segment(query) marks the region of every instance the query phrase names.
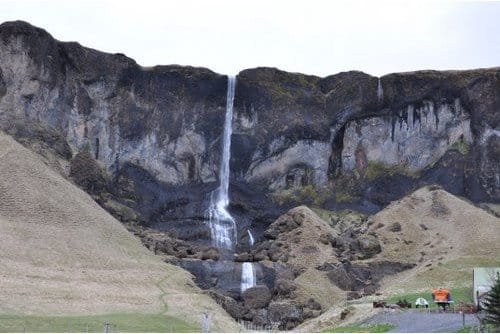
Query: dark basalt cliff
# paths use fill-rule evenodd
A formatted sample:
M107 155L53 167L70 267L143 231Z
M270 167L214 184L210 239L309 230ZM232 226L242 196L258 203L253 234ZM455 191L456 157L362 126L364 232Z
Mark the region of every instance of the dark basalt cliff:
M251 221L269 213L274 217L284 210L273 210L265 195L284 205L297 203L305 187L308 195L301 198L329 208L350 207L371 212L424 183L439 183L452 192L478 202L498 201L500 197L499 164L500 68L443 72L431 71L391 74L379 79L360 72L346 72L322 78L268 68L242 70L237 77L231 159L232 197L236 211L254 211ZM24 133L19 127L31 124L57 132L70 148L70 156L87 149L115 180L130 179L129 196L134 200L126 202L150 225L202 219L206 194L216 186L226 91L226 77L202 68L171 66L142 67L124 55L103 53L77 44L56 41L43 30L20 21L3 23L0 27L0 126L11 132Z
M242 70L237 77L232 143L231 170L233 209L252 218L241 226L261 221L267 224L282 211L269 203L265 196L284 206L310 201L328 208L353 207L363 211L373 211L424 183L439 183L452 192L478 202L497 202L500 197L499 165L500 69L437 72L431 71L391 74L379 79L360 72L346 72L322 78L268 68ZM58 42L43 30L20 21L3 23L0 28L0 126L11 133L31 135L23 128L34 125L57 133L72 155L88 150L113 178L122 192L121 202L137 211L147 225L177 225L181 221L202 221L206 196L217 184L226 89L226 77L202 68L171 66L141 67L125 55L104 53L72 43ZM129 184L126 191L119 185Z

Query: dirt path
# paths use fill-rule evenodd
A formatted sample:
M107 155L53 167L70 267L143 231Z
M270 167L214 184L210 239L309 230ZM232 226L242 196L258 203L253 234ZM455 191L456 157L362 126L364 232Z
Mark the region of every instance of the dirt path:
M452 313L423 312L414 310L405 311L383 312L378 314L365 322L370 324L387 323L395 325L395 328L390 332L413 333L417 332L438 333L456 332L463 327L463 321L462 314ZM474 326L478 325L478 321L474 314L466 314L465 319L465 326Z

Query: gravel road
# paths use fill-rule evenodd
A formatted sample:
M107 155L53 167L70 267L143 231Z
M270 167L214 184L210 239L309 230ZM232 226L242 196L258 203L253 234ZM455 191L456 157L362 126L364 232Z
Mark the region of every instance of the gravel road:
M443 313L411 310L405 311L386 311L378 314L366 321L366 323L370 324L389 323L395 325L395 328L389 332L412 333L418 332L423 333L440 333L455 332L463 327L463 321L462 314L452 313ZM465 326L474 326L478 325L478 319L472 314L465 314Z

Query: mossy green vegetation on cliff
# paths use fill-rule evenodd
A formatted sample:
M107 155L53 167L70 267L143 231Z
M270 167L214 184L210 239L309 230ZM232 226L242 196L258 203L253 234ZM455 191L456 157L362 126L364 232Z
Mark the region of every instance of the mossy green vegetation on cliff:
M315 99L324 99L324 97L318 89L319 77L297 73L290 73L273 68L260 68L242 71L238 76L242 80L255 86L263 88L266 93L271 97L273 108L277 108L289 105L297 104L301 100L306 100L312 97Z
M417 176L416 173L413 173L401 166L397 165L389 165L382 162L373 161L369 161L365 170L364 171L364 175L368 180L372 181L380 177L387 176L392 176L396 174L406 175L411 177L413 176Z
M469 145L462 139L460 139L452 144L450 147L450 149L454 149L458 151L463 155L467 155L469 151Z
M311 185L307 185L294 189L288 189L274 193L273 195L273 199L278 205L289 204L299 205L304 204L311 204L318 207L322 206L325 201L328 197L329 193L327 189L318 189Z

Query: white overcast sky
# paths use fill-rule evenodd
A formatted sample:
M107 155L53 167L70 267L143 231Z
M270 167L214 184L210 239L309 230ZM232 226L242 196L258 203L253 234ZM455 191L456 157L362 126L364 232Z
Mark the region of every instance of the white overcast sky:
M500 66L500 2L402 1L337 1L250 0L246 1L230 0L127 1L121 0L80 1L76 0L0 0L0 21L25 20L50 32L55 38L65 41L77 41L83 45L111 53L122 52L144 66L163 64L177 64L207 67L220 73L234 74L243 69L260 66L271 66L290 71L324 76L347 70L361 70L374 75L421 69L461 69Z

